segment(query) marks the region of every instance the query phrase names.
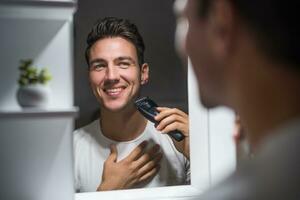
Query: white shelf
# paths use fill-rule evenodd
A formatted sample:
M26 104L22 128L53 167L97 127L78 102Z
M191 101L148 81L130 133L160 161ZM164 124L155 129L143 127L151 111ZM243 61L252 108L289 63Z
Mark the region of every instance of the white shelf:
M35 6L49 6L66 7L72 7L76 6L77 2L78 1L70 0L0 0L0 4L11 5L18 5Z
M48 68L53 78L49 84L52 92L52 98L50 102L50 107L68 108L73 106L73 42L73 16L76 6L75 1L54 1L20 0L16 1L0 0L1 43L0 47L1 57L0 78L1 82L6 84L0 84L0 90L2 95L0 97L0 110L13 110L17 105L15 96L18 86L17 81L19 76L19 72L18 68L20 59L24 59L33 58L35 66Z
M74 107L73 94L73 15L76 10L77 0L0 0L0 7L1 43L0 47L1 57L0 78L1 82L0 87L0 130L1 134L0 147L0 158L2 162L0 166L1 187L1 199L23 199L27 197L33 200L45 200L49 199L64 200L73 200L74 192L73 179L72 146L73 142L72 137L74 118L78 116L78 108ZM18 68L20 59L27 59L34 58L34 66L48 68L53 78L49 84L51 92L48 108L44 109L30 108L24 109L20 108L16 100L16 94L18 87L17 81L19 76Z
M23 0L0 0L0 18L7 18L30 19L37 19L42 20L40 19L53 20L71 20L76 9L77 5L77 1L59 1L57 0L53 1Z
M13 118L29 118L36 117L40 118L47 117L56 117L54 118L61 117L72 117L74 118L78 116L79 109L77 108L79 107L71 107L73 108L61 109L46 109L28 108L24 109L8 110L0 110L0 119L6 118L4 119Z

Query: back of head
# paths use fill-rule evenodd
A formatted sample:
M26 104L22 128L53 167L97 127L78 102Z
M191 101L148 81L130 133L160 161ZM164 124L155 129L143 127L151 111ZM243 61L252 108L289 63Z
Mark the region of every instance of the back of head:
M258 45L269 59L285 64L298 71L300 71L300 44L298 15L300 6L300 1L266 0L228 0L232 5L238 15L239 15L241 19L253 34L256 40ZM198 0L198 11L199 17L206 17L209 12L209 9L214 0Z
M89 65L89 56L90 50L94 43L101 39L108 38L116 37L120 37L132 43L135 47L137 52L138 60L140 67L144 62L144 56L145 46L142 38L135 24L131 23L129 20L112 17L105 17L107 18L100 19L95 23L87 38L87 47L85 53L86 60Z

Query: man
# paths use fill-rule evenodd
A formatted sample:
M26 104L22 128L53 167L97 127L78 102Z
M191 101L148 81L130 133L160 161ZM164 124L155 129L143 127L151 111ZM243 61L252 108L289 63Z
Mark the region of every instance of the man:
M185 113L177 109L163 108L157 108L160 112L155 119L160 122L156 127L142 116L134 106L134 102L139 96L140 87L148 82L149 78L148 72L150 67L144 61L144 42L138 31L136 26L127 20L110 17L99 20L93 27L87 38L86 58L89 68L89 78L92 90L100 105L100 119L80 129L75 131L74 137L76 190L82 192L87 192L120 189L161 186L186 184L188 180L189 164L188 160L189 156L188 117ZM173 130L179 130L185 135L185 139L180 142L171 139L166 133Z
M228 179L203 195L201 199L236 199L240 200L249 199L261 200L272 199L300 199L300 158L299 154L300 148L300 48L298 15L299 9L299 1L259 0L244 1L234 0L188 0L185 11L185 15L189 22L189 26L186 38L186 50L191 60L197 78L202 104L208 108L224 105L232 108L238 113L245 129L254 157L242 166Z

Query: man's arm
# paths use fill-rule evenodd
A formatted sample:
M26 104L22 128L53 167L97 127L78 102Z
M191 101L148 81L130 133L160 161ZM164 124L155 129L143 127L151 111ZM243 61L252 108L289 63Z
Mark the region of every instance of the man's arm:
M139 183L144 182L152 178L156 175L160 168L159 163L162 157L162 153L159 151L160 149L159 145L154 145L151 149L144 153L147 144L146 140L140 144L125 158L117 163L117 149L115 145L111 145L111 153L107 159L104 164L102 176L102 183L98 186L97 191L113 190L120 189L126 189L130 188Z
M159 123L156 127L157 130L162 132L163 133L167 133L171 131L178 130L182 132L185 137L182 141L177 141L171 137L175 146L177 150L183 154L188 160L189 158L189 119L187 114L180 110L175 108L160 107L156 107L160 113L156 115L155 120L159 121Z

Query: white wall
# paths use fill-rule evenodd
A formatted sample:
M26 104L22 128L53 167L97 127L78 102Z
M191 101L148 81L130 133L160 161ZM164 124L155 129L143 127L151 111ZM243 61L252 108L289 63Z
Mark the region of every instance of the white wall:
M200 101L199 96L196 78L194 72L190 63L189 64L189 72L188 76L189 82L189 101L190 119L192 124L191 131L191 150L197 162L201 162L201 165L197 164L195 168L192 168L192 173L196 173L196 176L201 176L199 170L203 173L209 173L209 184L212 185L217 183L233 171L236 165L235 148L232 137L234 121L234 116L232 111L226 108L219 108L208 110L203 107ZM204 184L202 179L196 179L196 184ZM200 149L199 145L208 146ZM203 132L207 132L207 136Z

